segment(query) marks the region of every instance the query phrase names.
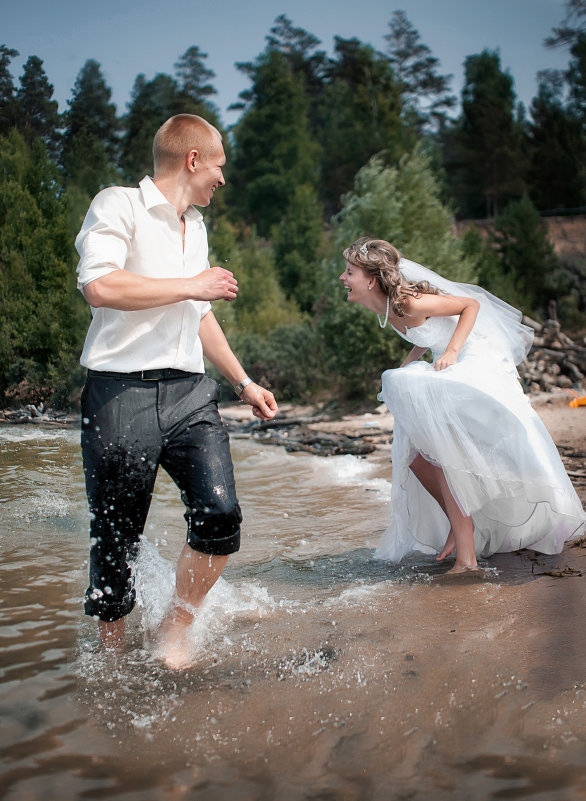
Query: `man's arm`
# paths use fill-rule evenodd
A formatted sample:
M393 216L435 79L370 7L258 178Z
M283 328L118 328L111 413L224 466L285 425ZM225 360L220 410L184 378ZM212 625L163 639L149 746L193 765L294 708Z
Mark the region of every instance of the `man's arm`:
M201 320L199 334L204 354L231 384L235 386L247 378L246 373L231 349L223 332L213 313L209 311ZM272 393L268 390L253 382L245 387L240 396L241 400L252 406L253 414L261 419L272 419L279 409Z
M193 278L151 278L135 274L123 269L117 269L83 286L83 294L88 303L95 308L104 307L126 311L134 311L154 308L187 300L199 300L203 301L222 300L232 301L237 297L238 287L234 274L220 266L205 270Z

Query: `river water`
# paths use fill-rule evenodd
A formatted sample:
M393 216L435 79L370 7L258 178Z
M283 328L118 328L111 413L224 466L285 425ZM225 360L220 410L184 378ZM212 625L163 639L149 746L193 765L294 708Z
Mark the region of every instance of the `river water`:
M386 453L364 461L352 456L324 458L292 453L243 437L232 440L238 492L245 519L242 546L211 593L190 633L195 665L176 673L157 662L149 633L161 618L172 592L174 563L186 535L181 505L172 482L160 475L136 571L139 604L130 616L125 649L116 655L99 649L95 622L82 616L82 598L86 586L88 525L77 430L7 426L0 429L1 503L0 799L125 799L143 801L191 799L294 800L535 798L564 801L586 798L586 734L585 645L572 617L557 610L585 608L582 579L535 578L535 564L554 565L555 558L535 562L522 553L492 560L484 581L457 587L437 581L438 568L429 557L398 567L372 560L372 551L389 515L390 467Z

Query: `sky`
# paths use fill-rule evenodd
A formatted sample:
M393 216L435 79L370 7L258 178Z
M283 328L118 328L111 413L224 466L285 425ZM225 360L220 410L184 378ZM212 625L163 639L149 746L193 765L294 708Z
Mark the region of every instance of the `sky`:
M0 0L0 42L20 52L10 65L16 83L28 55L41 57L49 80L53 84L60 111L65 111L77 74L89 57L99 61L119 114L125 113L136 75L143 72L148 80L158 73L174 74L174 63L193 44L209 55L205 64L217 74L212 82L219 93L212 97L226 126L235 123L238 114L227 109L251 83L235 66L236 62L253 61L265 47L265 38L278 15L286 14L294 24L321 39L321 48L332 54L334 37L356 38L383 52L389 22L394 11L401 8L439 62L439 72L453 75L452 91L460 97L465 58L486 48L500 52L502 67L511 73L518 98L528 107L537 90L536 73L544 68L564 68L568 62L567 49L545 49L542 41L565 16L565 0L396 0L390 3L383 0L267 0L205 0L101 0L97 3L79 0Z

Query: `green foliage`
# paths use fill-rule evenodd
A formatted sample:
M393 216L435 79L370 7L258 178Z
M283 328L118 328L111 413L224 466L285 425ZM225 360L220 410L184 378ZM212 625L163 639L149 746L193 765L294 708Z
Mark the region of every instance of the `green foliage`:
M503 271L498 252L493 243L493 238L487 230L484 237L474 225L470 225L460 237L460 241L464 255L471 262L475 264L479 285L517 308L521 307L522 303L512 275Z
M120 165L126 178L131 184L139 181L147 174L152 174L153 163L152 146L154 133L169 117L179 112L178 93L177 82L168 75L158 74L151 81L147 81L144 75L140 73L135 80L128 112L124 119L124 136L121 144Z
M119 122L117 118L115 105L110 102L111 90L106 84L99 63L90 59L85 64L78 75L74 86L72 98L68 101L69 109L63 116L66 127L63 138L62 165L69 182L74 183L90 195L94 195L102 188L116 182L118 175L116 167Z
M462 93L462 117L446 134L446 160L452 188L463 215L470 217L494 216L500 212L508 200L520 196L524 190L525 159L522 144L522 126L515 113L515 99L512 76L501 70L499 53L484 50L481 54L468 57L465 62L465 83Z
M584 139L579 118L563 104L561 81L550 72L541 74L538 92L531 105L530 140L529 144L530 162L528 178L530 196L538 209L547 210L577 207L586 201L586 184L584 180Z
M209 54L201 52L198 46L191 46L179 59L175 66L181 94L186 98L199 105L206 103L210 96L216 93L216 89L210 84L205 82L215 77L215 73L206 67L204 63Z
M270 50L258 58L254 66L254 82L251 92L253 103L234 128L234 145L232 163L229 169L230 181L228 188L231 206L248 222L256 225L261 236L268 234L272 225L280 222L287 208L292 188L299 184L316 184L318 148L310 136L308 120L308 103L304 89L303 77L292 72L284 55L275 50Z
M401 119L400 86L396 82L387 59L356 39L345 40L335 37L335 58L328 70L328 81L324 87L320 113L319 140L322 146L321 191L325 206L331 212L338 210L341 195L350 189L355 175L371 156L384 151L389 162L394 162L415 144L412 134Z
M586 315L585 264L578 258L556 262L535 208L566 208L586 203L586 6L583 0L567 0L567 18L548 44L569 47L568 70L543 75L527 121L516 104L511 75L502 70L498 54L487 51L466 59L462 115L451 124L444 116L451 103L448 76L438 74L438 63L402 11L392 14L385 55L354 38L335 37L334 55L329 59L317 38L281 14L269 31L264 51L252 62L237 65L252 81L241 97L243 115L225 139L228 186L205 212L211 243L211 261L233 269L241 289L236 303L215 303L215 312L248 370L277 390L281 398L306 399L324 387L350 398L374 397L381 370L397 364L407 348L399 338L380 331L373 315L346 301L337 278L343 269L341 250L363 233L388 239L409 256L456 280L478 281L499 296L538 316L555 296L561 319L580 328ZM18 52L2 45L0 49L0 135L11 134L0 143L0 391L14 402L46 399L51 392L64 403L72 387L82 378L77 358L88 323L89 310L75 287L73 242L92 196L104 186L124 180L134 184L152 169L152 137L161 123L177 112L199 113L221 130L206 53L192 45L176 62L174 75L137 76L126 116L119 120L99 64L89 59L80 71L66 113L60 117L40 58L28 58L16 90L8 67ZM451 197L463 216L497 216L493 236L469 229L458 242L452 233ZM323 220L340 209L329 237ZM46 153L55 157L61 141L63 145L59 169ZM439 174L447 177L440 192Z
M428 126L433 122L437 125L443 122L447 111L455 106L456 98L450 94L451 75L440 75L437 71L439 60L432 56L430 48L421 42L419 33L413 28L404 11L396 10L389 24L389 32L384 37L388 44L387 51L396 79L399 84L404 108L414 111L420 128Z
M270 245L256 237L253 231L238 232L230 224L222 219L211 234L210 264L221 264L235 273L239 283L239 293L236 301L230 304L218 302L214 304L214 312L228 337L232 347L255 380L261 381L278 393L280 400L308 399L316 389L323 385L324 370L321 343L318 333L309 320L305 319L293 301L287 300L278 280ZM223 387L223 395L226 400L232 396L230 387L214 369L210 368L210 373L219 380Z
M0 136L9 132L16 122L18 109L15 98L15 90L13 80L9 68L12 59L19 55L18 51L3 44L0 47Z
M42 60L36 56L30 56L25 63L20 80L20 87L16 94L17 106L17 126L29 146L37 139L41 140L52 157L56 157L58 151L59 139L60 118L57 101L52 99L53 95L53 87L49 82L45 73Z
M501 215L495 219L493 241L499 255L502 270L512 281L522 309L529 314L542 310L554 290L552 275L558 264L542 220L526 193L521 199L509 202Z
M227 222L221 221L211 236L211 252L210 263L219 263L232 271L238 280L239 288L237 301L233 304L216 303L216 315L229 333L234 330L264 336L279 325L299 323L302 317L295 303L287 300L279 282L270 246L257 238L254 232L238 243L235 234Z
M317 329L308 321L303 322L279 325L265 336L239 331L234 332L230 338L231 346L253 379L274 391L280 401L311 401L323 393L324 386L329 386L330 382L323 359L323 351L321 339ZM231 400L234 396L231 387L213 368L209 367L209 371L222 385L222 396L224 400Z
M344 196L341 213L335 218L330 258L325 262L322 274L322 298L318 324L324 343L328 366L334 374L344 376L343 391L349 395L374 394L382 370L397 366L405 352L405 347L397 337L379 329L375 316L363 309L347 303L338 279L344 268L342 250L362 234L388 240L409 258L424 264L453 280L468 281L473 280L473 263L465 255L461 244L452 232L450 211L441 203L439 185L430 168L430 159L419 145L410 155L403 158L398 167L386 167L380 158L373 158L356 176L354 191Z
M275 261L281 285L288 297L294 299L302 311L310 311L315 300L317 267L319 260L319 251L323 237L323 210L313 187L302 183L295 188L283 219L279 225L273 227L272 235Z
M74 254L67 225L66 204L55 165L47 156L44 146L38 140L29 151L21 136L15 131L0 143L0 349L0 391L6 399L47 400L59 390L63 399L72 388L71 378L77 367L76 363L87 324L87 309L75 289Z

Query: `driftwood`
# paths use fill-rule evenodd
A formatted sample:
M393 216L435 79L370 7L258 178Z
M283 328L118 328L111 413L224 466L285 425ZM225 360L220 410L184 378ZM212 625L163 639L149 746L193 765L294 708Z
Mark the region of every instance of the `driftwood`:
M320 432L312 430L305 424L299 424L299 418L288 418L280 416L270 421L271 425L267 427L266 422L259 422L247 428L247 432L260 439L265 443L283 446L289 452L305 452L321 456L343 455L348 454L361 456L376 451L376 445L369 441L363 436L349 436L344 434ZM317 422L331 419L323 417L315 417L306 419L313 424Z
M543 323L539 323L527 317L522 320L535 331L534 343L528 357L519 367L519 373L527 391L532 392L550 391L555 388L580 390L583 386L586 373L586 338L581 341L574 341L563 332L555 314L555 305L550 310L551 317Z
M0 424L10 423L19 425L30 424L55 426L64 427L77 427L80 423L80 418L79 414L72 413L46 408L42 403L37 406L30 404L18 409L0 410Z

